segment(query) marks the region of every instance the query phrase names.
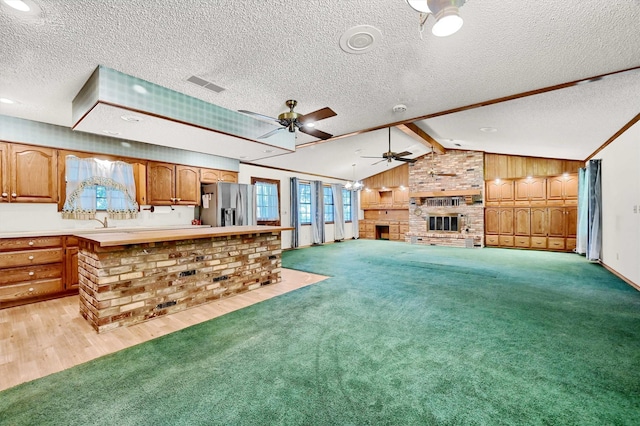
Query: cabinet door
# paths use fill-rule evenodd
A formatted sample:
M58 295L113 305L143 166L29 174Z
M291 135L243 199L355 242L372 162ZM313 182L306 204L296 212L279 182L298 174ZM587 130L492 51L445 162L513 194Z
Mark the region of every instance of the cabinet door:
M219 175L219 171L214 169L209 169L201 168L200 171L200 179L201 183L217 183L220 179Z
M561 207L549 207L548 210L548 237L565 237L566 233L566 228L565 209Z
M175 197L175 167L173 164L149 162L147 169L147 197L149 205L168 205L173 204L173 200Z
M200 197L200 188L199 169L197 168L177 165L175 168L176 183L175 198L176 196L175 204L184 205L198 205Z
M547 179L547 191L548 199L553 200L562 200L564 196L564 182L562 176L555 177L551 177Z
M500 229L499 226L499 208L485 208L485 234L495 235L499 234Z
M69 247L66 249L65 270L65 290L79 288L78 258L79 247Z
M360 192L361 200L361 209L365 210L366 209L377 208L378 206L377 198L378 192L373 190L365 190Z
M220 181L226 182L237 183L238 181L238 173L236 172L226 171L220 170L219 173L219 177Z
M566 237L571 238L576 238L577 232L577 224L578 212L577 207L565 207L566 227ZM571 247L574 248L576 247Z
M409 199L408 195L408 191L405 189L395 188L393 191L393 207L396 208L407 208L408 206Z
M10 144L9 149L10 189L9 196L11 202L25 202L56 203L58 199L57 154L56 149Z
M8 145L5 143L0 143L0 202L9 202L9 189L8 166Z
M530 208L514 208L514 219L515 227L514 225L515 235L525 236L529 236L531 232L530 221Z
M513 235L514 231L514 218L513 213L514 215L513 209L509 208L500 208L499 219L500 235Z
M564 186L564 195L565 199L569 199L573 200L578 198L578 176L575 174L571 174L565 177Z
M531 208L530 221L531 237L547 237L547 231L546 208Z

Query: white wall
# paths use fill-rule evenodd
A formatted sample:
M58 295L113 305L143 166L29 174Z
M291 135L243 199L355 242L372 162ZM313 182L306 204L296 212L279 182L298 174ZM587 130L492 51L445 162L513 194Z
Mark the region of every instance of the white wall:
M640 288L640 122L638 122L608 146L595 157L602 160L603 232L603 263Z
M282 226L291 226L290 205L290 177L297 177L302 180L319 180L327 184L338 183L347 183L341 180L285 171L264 167L255 166L241 163L239 173L239 183L251 184L251 177L266 178L280 181L280 198L281 204L280 209ZM302 226L301 234L299 236L299 245L302 247L311 245L311 226ZM282 248L285 249L291 248L292 231L284 231L282 234ZM334 226L328 223L325 227L325 238L328 243L334 241ZM350 239L353 237L352 223L345 223L345 232L344 239Z

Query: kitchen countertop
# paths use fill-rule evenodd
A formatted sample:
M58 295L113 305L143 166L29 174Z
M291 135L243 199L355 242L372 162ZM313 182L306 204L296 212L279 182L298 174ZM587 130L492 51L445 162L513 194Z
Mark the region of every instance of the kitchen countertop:
M81 229L83 228L74 228L54 230L27 231L9 232L0 233L0 238L13 238L36 237L56 236L69 235L107 233L116 233L140 231L176 230L181 229L211 228L211 225L175 225L155 226L143 227L145 226L135 227L117 227L117 226L105 228L101 227Z
M95 233L73 233L76 237L97 243L102 247L108 247L157 242L185 240L226 236L231 236L275 232L279 232L293 229L292 227L278 226L239 226L217 227L195 227L189 228L177 229L143 230L139 229L119 232Z

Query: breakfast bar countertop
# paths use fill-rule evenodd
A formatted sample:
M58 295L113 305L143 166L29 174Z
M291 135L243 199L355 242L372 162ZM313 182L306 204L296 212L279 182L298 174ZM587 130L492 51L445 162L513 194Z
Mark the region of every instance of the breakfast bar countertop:
M79 238L98 243L100 247L108 247L159 242L177 241L191 239L198 239L216 237L258 234L273 232L279 232L293 229L294 228L283 226L242 226L212 227L175 229L153 230L133 230L120 232L98 233L74 233L73 235Z

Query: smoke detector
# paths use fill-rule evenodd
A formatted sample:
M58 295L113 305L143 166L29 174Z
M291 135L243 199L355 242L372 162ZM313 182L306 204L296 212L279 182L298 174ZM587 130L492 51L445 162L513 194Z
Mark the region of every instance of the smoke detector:
M396 104L392 109L394 113L403 113L407 111L407 106L403 104Z

